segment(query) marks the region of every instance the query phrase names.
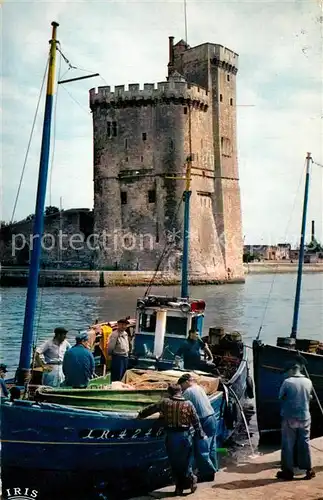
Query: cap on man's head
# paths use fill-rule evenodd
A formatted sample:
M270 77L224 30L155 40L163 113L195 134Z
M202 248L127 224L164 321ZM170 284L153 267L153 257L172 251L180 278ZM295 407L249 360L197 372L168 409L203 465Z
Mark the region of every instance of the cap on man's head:
M300 369L302 368L302 364L298 361L296 360L292 360L294 361L290 361L287 363L286 364L284 368L284 373L289 372L287 371L291 370L298 368Z
M182 390L180 385L176 384L169 384L167 390L170 396L175 396L177 394L181 394Z
M68 332L68 330L63 327L56 327L54 331L55 335L63 334L67 334Z
M187 373L185 374L184 374L179 378L177 383L180 385L193 380L193 376L191 374Z
M130 324L128 320L126 319L119 319L117 322L117 324L124 324L128 325Z
M3 373L7 373L7 366L5 364L1 363L0 366L0 371L5 372Z
M86 332L79 332L75 337L75 338L77 342L88 341L89 339L88 333Z

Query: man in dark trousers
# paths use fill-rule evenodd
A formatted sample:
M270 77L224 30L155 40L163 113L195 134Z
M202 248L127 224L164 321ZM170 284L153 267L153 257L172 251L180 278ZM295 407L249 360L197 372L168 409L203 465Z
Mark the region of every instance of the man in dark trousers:
M145 418L156 413L160 413L165 423L166 438L165 442L168 457L172 472L173 479L176 485L175 494L182 495L185 489L190 488L192 493L197 489L197 479L192 470L193 456L193 441L191 431L193 426L196 436L200 439L204 439L205 435L201 427L199 419L192 403L183 398L180 385L173 384L168 387L168 397L155 404L151 405L139 412L138 418Z
M121 381L127 369L128 363L128 359L130 348L129 339L128 334L126 330L129 325L128 319L120 319L117 323L117 331L112 332L109 338L107 349L108 353L111 357L111 382L117 381Z
M203 387L197 384L195 379L191 374L187 373L181 376L178 382L182 389L184 398L192 403L200 420L202 428L207 437L208 445L205 451L203 446L203 453L200 452L199 442L195 442L195 456L199 473L199 481L201 482L214 480L215 472L218 470L216 444L216 436L217 424L215 412Z
M292 480L294 475L294 467L297 465L299 469L306 470L306 474L305 479L312 479L316 475L312 468L310 446L311 417L309 407L313 386L311 380L301 373L301 369L303 365L301 358L291 362L286 367L286 371L288 376L281 385L279 396L281 402L282 432L281 470L277 474L278 479ZM294 463L295 453L296 449L297 464Z
M64 385L76 388L87 388L90 379L93 378L95 367L95 363L93 355L89 348L89 338L87 332L83 332L78 334L75 338L77 343L65 353L63 364L63 372L65 376L65 381Z

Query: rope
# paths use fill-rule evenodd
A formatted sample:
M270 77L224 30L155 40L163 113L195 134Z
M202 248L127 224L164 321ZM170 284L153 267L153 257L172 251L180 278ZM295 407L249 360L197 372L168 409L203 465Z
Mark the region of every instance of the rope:
M256 339L257 340L259 340L263 327L268 308L273 288L278 272L278 266L276 266L271 284L269 292L267 298L264 311L259 329ZM294 199L294 200L290 216L287 225L284 237L286 240L288 228L290 224L292 216L293 213L295 208L297 196L300 189L301 182L303 178L304 171L306 163L306 161L305 161L297 189Z
M170 250L171 246L170 242L166 240L166 244L165 242L164 248L160 257L157 264L154 275L153 276L150 281L144 296L145 298L149 293L150 291L157 274L160 267L163 261L167 254L167 251ZM172 218L172 219L170 224L171 226L175 219L178 214L182 202L182 198L181 198L177 206L177 208Z
M17 193L15 200L12 214L10 224L14 223L13 222L16 209L20 192L27 162L30 148L33 135L37 117L41 98L46 77L48 65L49 63L49 57L47 60L45 69L42 82L41 88L38 99L36 110L34 117L31 131L28 144L26 153L24 161L21 175L18 188Z
M91 112L83 106L80 102L75 99L71 93L67 90L63 84L61 84L61 86L74 102L88 115L91 115Z
M323 417L323 408L317 394L315 389L313 385L312 389L318 405ZM304 370L306 375L309 380L311 380L308 372L306 366L304 366Z

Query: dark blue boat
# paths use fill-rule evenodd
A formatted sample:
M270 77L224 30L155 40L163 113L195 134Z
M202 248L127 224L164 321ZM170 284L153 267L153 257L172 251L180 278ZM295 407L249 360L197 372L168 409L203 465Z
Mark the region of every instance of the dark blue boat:
M254 367L254 375L257 415L258 426L261 442L271 441L276 438L280 438L280 427L281 423L280 412L280 402L278 399L279 389L286 375L283 373L284 367L288 361L295 359L296 351L292 349L264 344L259 341L254 341L253 345ZM316 354L307 353L301 350L301 355L307 360L307 371L312 382L321 405L323 405L323 356ZM311 405L312 427L312 437L318 437L323 435L323 416L316 397L314 397Z
M127 492L146 492L168 484L170 480L169 469L164 445L162 421L158 418L136 420L137 411L119 410L114 403L113 411L97 409L78 408L76 404L54 404L40 401L40 393L37 400L5 400L1 401L2 481L3 490L19 487L33 489L38 492L37 499L78 498L97 498L102 489L119 498ZM189 230L190 170L191 160L189 156L187 163L187 184L184 193L185 208L181 298L157 297L147 296L137 302L137 331L131 363L134 368L152 369L166 374L168 369L174 369L174 359L178 348L185 339L190 328L195 328L203 336L204 301L188 300L188 244ZM28 389L33 339L33 329L41 248L40 237L43 233L43 219L48 167L51 115L53 102L57 23L52 23L53 27L49 61L48 81L34 228L34 244L32 252L20 359L15 381L17 387ZM246 351L242 342L231 342L232 352L227 345L224 352L232 362L231 369L224 374L221 370L221 361L225 359L221 353L221 342L213 346L211 341L211 347L217 360L218 369L223 376L219 377L213 373L212 380L218 382L209 397L218 419L218 445L225 441L233 432L239 419L239 406L251 389L247 385L248 369ZM197 375L210 377L213 368L204 363L205 372ZM53 398L58 392L54 389L46 396ZM183 372L178 368L174 375L179 377Z
M315 390L311 408L312 423L311 427L312 437L323 436L323 355L320 342L315 340L297 339L297 332L301 293L302 273L304 258L306 225L307 205L308 201L310 165L313 161L309 152L306 159L307 164L301 235L297 282L292 329L290 337L278 337L276 346L262 343L258 337L253 343L253 353L254 375L258 428L261 442L272 441L280 437L281 420L280 415L279 389L285 377L284 369L289 361L294 360L299 354L306 360L305 373L312 381Z

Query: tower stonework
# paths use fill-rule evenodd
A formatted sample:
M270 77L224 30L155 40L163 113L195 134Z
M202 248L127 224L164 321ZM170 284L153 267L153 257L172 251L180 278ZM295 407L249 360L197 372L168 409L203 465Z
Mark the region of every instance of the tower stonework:
M232 279L243 279L241 214L237 159L236 130L236 77L238 55L221 46L209 43L190 48L182 41L174 46L171 38L167 81L155 84L145 84L142 90L138 84L130 84L128 90L123 86L90 89L90 105L93 116L94 144L94 208L95 232L102 236L96 263L102 267L114 267L144 271L155 269L167 243L172 242L160 268L179 272L182 257L183 207L182 196L186 181L171 178L184 176L188 155L192 157L190 229L190 276L192 281L214 281Z

